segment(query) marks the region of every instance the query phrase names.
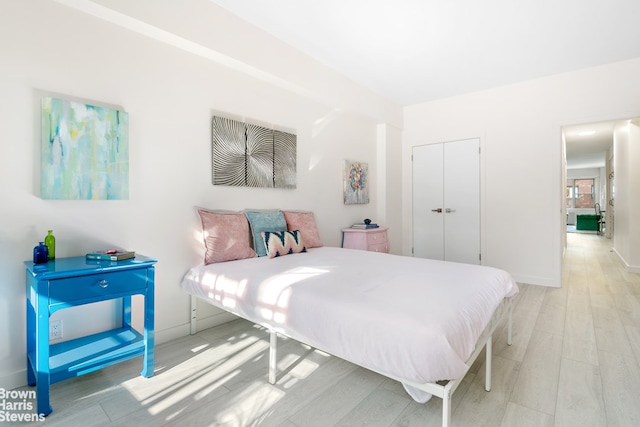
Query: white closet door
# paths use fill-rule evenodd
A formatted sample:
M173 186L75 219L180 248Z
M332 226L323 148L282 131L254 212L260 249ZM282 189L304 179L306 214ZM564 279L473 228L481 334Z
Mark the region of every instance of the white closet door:
M443 179L444 169L442 144L417 146L413 148L413 208L414 256L424 258L444 260L444 225L443 204Z
M418 257L474 264L480 264L480 209L479 138L445 143L413 147L413 206L414 256Z
M473 264L480 264L480 210L479 139L471 139L444 144L444 229L445 243L444 260Z

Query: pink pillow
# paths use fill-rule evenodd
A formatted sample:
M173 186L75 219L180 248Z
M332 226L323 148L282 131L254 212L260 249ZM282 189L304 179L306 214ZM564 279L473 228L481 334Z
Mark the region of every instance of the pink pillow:
M318 232L313 212L297 211L284 211L284 214L287 225L287 229L290 231L297 230L303 235L306 248L321 247L323 245Z
M257 255L250 245L250 238L249 227L247 219L243 212L214 212L201 209L197 209L202 223L203 236L206 249L204 263L207 264L256 257Z

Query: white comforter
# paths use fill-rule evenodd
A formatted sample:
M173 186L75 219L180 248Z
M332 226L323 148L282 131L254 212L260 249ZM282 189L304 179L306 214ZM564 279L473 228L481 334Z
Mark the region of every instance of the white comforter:
M181 285L187 292L209 300L214 305L354 363L397 378L419 383L460 378L467 371L465 362L471 355L478 339L490 320L494 311L505 297L515 296L518 286L507 272L494 268L330 247L312 248L308 252L270 259L265 257L198 266L190 269Z

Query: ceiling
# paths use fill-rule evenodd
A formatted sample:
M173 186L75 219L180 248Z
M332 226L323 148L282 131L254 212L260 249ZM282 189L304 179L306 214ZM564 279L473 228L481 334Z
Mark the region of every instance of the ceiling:
M295 0L210 0L239 17L334 69L357 83L402 106L410 105L487 89L537 78L640 57L640 1L636 0L438 0L325 0L316 2ZM564 127L567 152L567 168L604 167L606 151L612 144L614 122ZM594 132L590 135L580 134L587 130Z
M599 123L595 123L572 126L566 126L562 129L565 139L566 147L567 169L574 169L597 168L605 167L607 151L612 145L613 141L613 133L616 122L603 122Z
M630 0L338 0L308 1L292 0L211 0L211 1L386 98L404 106L491 88L541 77L605 64L640 57L640 0Z

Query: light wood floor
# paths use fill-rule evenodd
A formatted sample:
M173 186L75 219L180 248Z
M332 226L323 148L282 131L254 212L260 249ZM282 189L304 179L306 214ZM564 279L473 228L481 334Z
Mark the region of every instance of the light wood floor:
M274 385L268 384L266 376L268 337L265 332L244 321L239 320L156 347L156 374L150 380L139 377L142 362L138 359L51 386L53 412L45 421L45 425L120 426L301 426L441 426L441 399L435 398L425 405L414 403L397 383L338 359L307 348L293 341L282 342L279 347L281 368L294 362L293 368ZM454 395L452 425L457 426L640 426L640 275L627 273L610 249L610 240L593 234L568 234L569 245L564 264L563 285L560 289L522 285L514 309L513 346L507 347L503 327L494 336L493 388L491 392L484 392L483 354L478 360Z

